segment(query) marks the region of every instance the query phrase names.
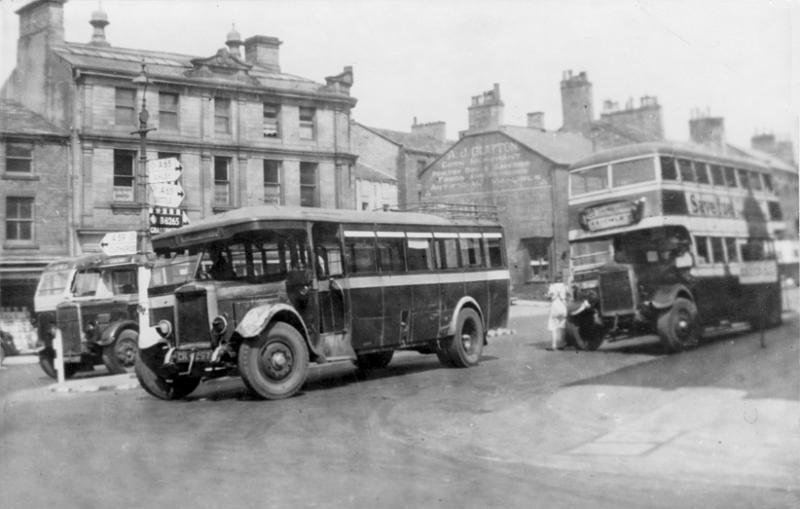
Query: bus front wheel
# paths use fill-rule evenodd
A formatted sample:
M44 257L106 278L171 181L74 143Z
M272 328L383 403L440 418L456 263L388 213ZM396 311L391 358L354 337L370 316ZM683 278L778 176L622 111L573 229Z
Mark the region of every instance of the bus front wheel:
M484 330L481 318L475 310L468 308L464 308L459 312L454 335L443 342L442 349L449 366L461 368L477 365L480 359L484 343Z
M121 332L115 341L103 348L102 356L103 362L111 374L121 374L129 371L135 365L138 348L138 332L131 329L126 329Z
M695 304L691 301L685 298L677 298L671 307L660 315L657 322L657 330L659 338L666 349L670 352L677 352L697 345L699 337L697 319L697 310Z
M287 398L295 394L305 382L309 367L309 352L303 336L292 326L283 322L277 322L257 337L242 343L238 356L238 366L246 385L264 399L280 399Z
M162 364L167 351L167 345L160 343L149 348L138 350L135 365L135 373L140 384L144 390L156 398L164 400L175 400L183 398L195 390L200 382L200 378L183 375L176 375L169 379L159 375L154 368Z

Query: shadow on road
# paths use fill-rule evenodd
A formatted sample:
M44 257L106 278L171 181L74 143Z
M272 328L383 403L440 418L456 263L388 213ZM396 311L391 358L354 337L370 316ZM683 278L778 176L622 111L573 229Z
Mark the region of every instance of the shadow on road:
M625 367L613 372L571 383L567 386L594 385L609 385L651 387L666 390L673 390L689 387L712 387L744 391L749 399L773 398L795 401L800 400L800 374L796 368L798 353L798 329L796 315L792 320L781 327L765 331L766 348L762 348L759 340L760 332L738 333L719 335L702 343L697 349L665 356L657 343L645 343L628 346L605 346L593 354L599 355L616 353L660 355L652 360Z

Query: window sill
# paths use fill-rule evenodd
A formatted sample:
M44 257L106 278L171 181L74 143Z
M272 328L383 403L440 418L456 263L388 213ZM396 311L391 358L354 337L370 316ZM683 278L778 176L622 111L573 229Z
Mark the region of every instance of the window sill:
M236 207L232 205L228 205L214 204L216 205L212 205L212 211L215 213L224 212L236 209L238 207Z
M34 175L22 173L8 172L4 172L0 178L4 180L10 180L33 181L39 181L40 179L39 175Z
M40 249L38 243L32 242L22 242L6 241L3 245L3 250L36 250Z
M127 211L134 210L140 211L142 207L142 205L136 202L126 202L117 201L109 203L112 210L123 210Z

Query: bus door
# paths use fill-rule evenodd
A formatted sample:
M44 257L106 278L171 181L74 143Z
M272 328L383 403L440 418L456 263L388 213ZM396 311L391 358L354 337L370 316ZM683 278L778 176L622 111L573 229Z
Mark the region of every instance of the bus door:
M318 282L318 289L317 294L320 330L320 334L345 331L346 327L345 313L346 303L344 289L342 284L343 268L341 245L338 239L338 226L330 224L315 224L312 230L315 258L315 269Z

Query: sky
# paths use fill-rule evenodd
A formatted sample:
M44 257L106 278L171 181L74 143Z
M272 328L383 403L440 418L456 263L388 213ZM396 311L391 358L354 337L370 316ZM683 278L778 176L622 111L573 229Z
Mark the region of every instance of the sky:
M767 132L798 143L798 114L800 98L800 61L794 48L800 48L800 0L215 0L69 0L65 5L65 38L72 42L88 42L91 37L90 15L101 4L110 21L105 33L112 46L209 56L221 48L232 25L245 38L255 35L277 36L282 42L280 57L282 71L324 83L324 77L340 73L345 65L353 65L355 82L350 92L359 102L352 112L353 119L369 126L408 131L413 122L446 121L448 138L454 139L467 127L470 99L499 83L506 124L525 125L528 112L543 111L548 131L561 127L560 81L564 71L586 72L593 85L595 118L599 116L606 98L624 105L631 97L638 106L640 96L655 95L661 105L667 139L688 140L688 123L694 109L725 119L727 141L747 148L753 134ZM0 79L5 80L15 66L19 19L14 12L30 0L0 0Z

